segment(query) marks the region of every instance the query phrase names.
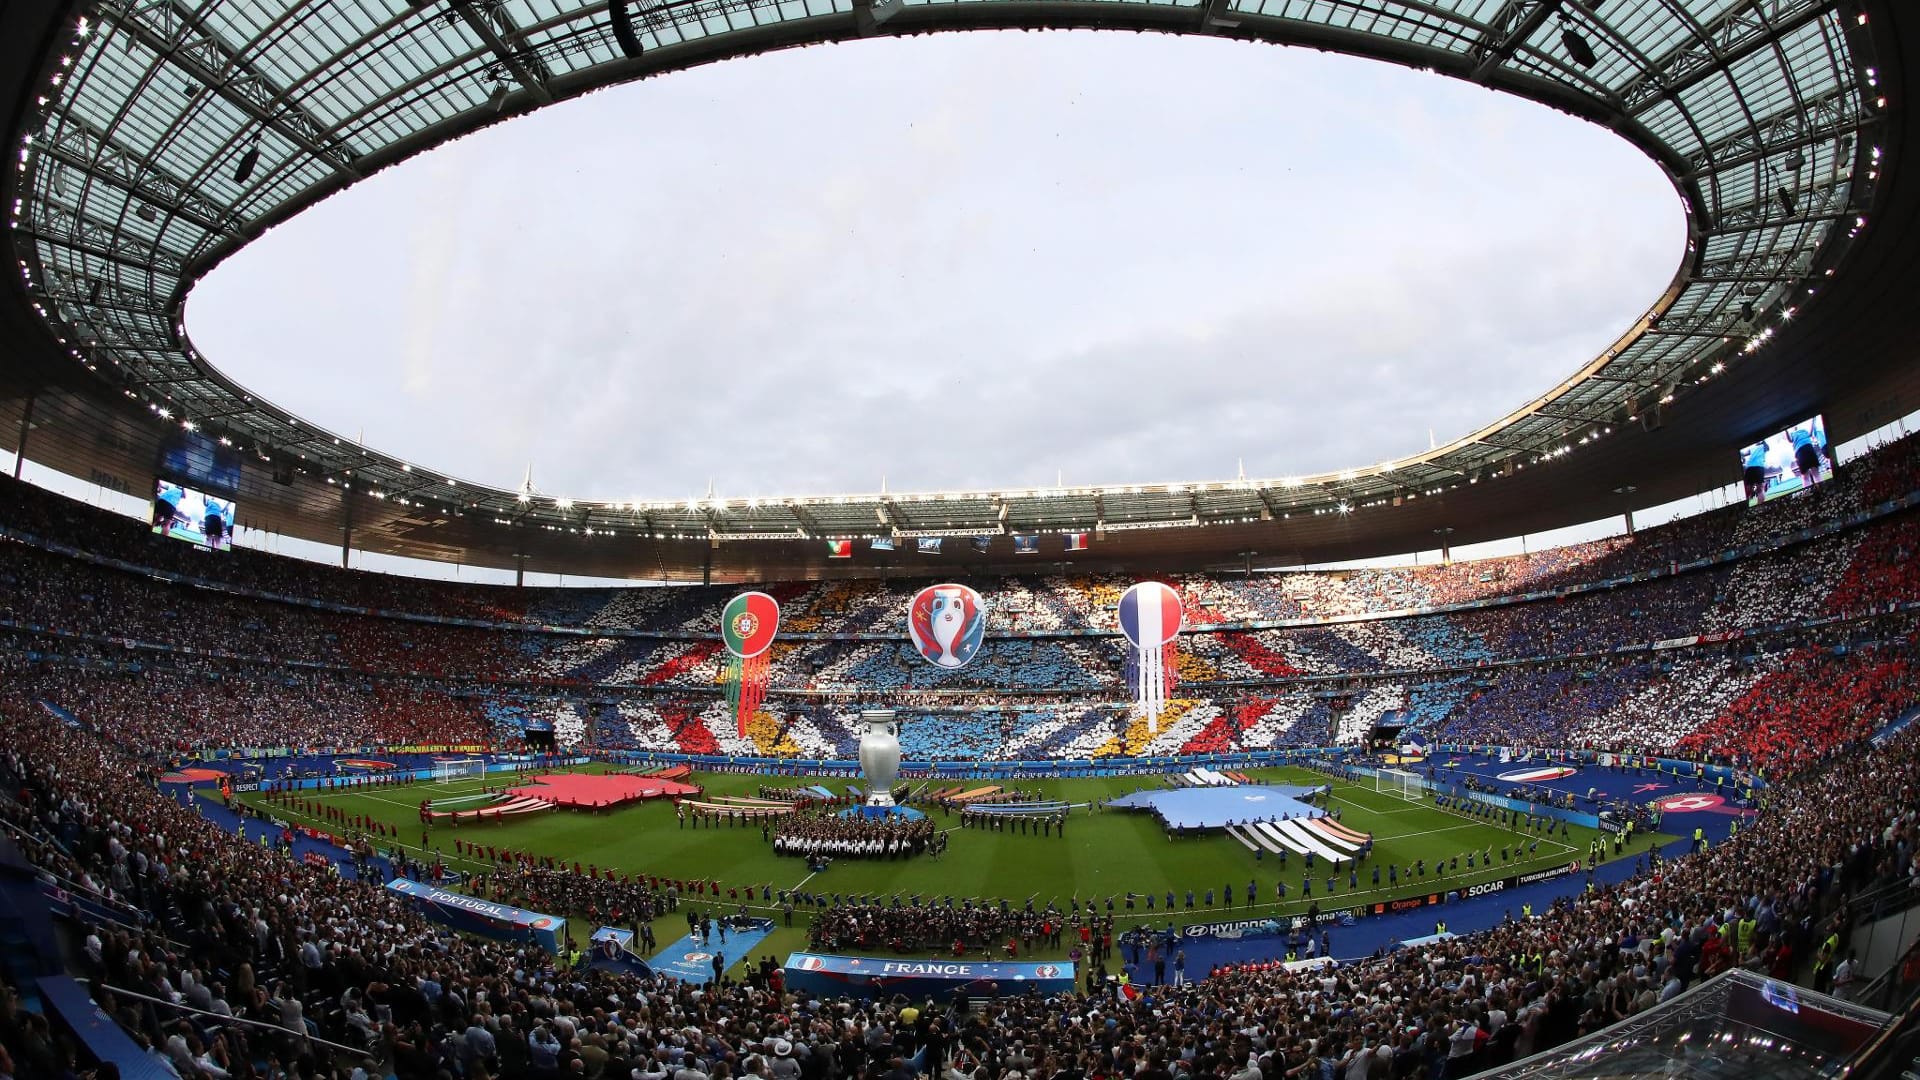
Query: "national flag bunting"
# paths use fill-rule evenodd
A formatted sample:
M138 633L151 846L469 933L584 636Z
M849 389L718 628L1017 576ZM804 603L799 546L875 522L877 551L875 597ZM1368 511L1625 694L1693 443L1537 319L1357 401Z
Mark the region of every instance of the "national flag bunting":
M852 558L852 540L828 540L827 545L829 558Z
M1084 532L1065 533L1065 551L1080 551L1087 550L1089 543L1089 534Z

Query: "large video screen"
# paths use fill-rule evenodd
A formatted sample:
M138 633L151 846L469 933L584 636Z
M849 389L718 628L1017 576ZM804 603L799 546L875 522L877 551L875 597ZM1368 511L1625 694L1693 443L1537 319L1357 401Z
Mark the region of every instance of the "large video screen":
M1832 467L1823 417L1816 415L1746 447L1740 451L1745 496L1750 506L1811 487L1829 478Z
M227 550L231 547L235 508L234 500L211 495L164 480L157 480L152 509L152 528L154 532L216 550Z
M241 458L239 454L200 432L175 429L162 444L156 472L199 490L230 496L238 493L241 471Z

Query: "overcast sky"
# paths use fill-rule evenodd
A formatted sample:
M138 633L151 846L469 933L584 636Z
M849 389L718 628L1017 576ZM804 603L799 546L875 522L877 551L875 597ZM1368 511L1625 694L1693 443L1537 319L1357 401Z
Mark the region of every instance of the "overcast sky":
M541 492L602 499L819 493L954 487L1188 480L1281 476L1369 464L1460 435L1518 406L1603 350L1666 286L1683 245L1681 205L1656 168L1613 135L1540 106L1438 77L1302 50L1150 35L974 33L818 47L713 66L611 90L488 130L376 176L268 234L212 274L190 298L187 328L204 353L248 387L341 433L464 478L515 488L530 461Z

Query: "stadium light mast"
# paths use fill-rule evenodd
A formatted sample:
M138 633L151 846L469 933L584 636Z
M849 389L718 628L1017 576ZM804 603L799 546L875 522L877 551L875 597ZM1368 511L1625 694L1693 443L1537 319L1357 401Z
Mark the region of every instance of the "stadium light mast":
M21 419L16 446L14 467L12 471L13 479L17 481L21 479L24 462L27 454L27 445L30 434L34 426L34 408L37 395L30 392L26 397Z
M1626 535L1631 538L1635 535L1635 525L1631 498L1638 489L1636 485L1627 484L1613 489L1614 493L1622 496L1627 505L1623 512L1625 531Z

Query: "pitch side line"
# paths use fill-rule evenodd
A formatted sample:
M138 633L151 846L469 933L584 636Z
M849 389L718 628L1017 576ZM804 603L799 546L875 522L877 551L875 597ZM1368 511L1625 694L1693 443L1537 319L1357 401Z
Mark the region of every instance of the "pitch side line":
M353 797L365 798L370 800L383 802L391 805L412 807L417 810L419 804L398 801L386 796L373 794L369 792L352 792ZM334 797L346 796L347 792L334 793Z
M1342 795L1332 795L1334 799L1346 803L1371 814L1388 815L1408 813L1430 808L1421 805L1410 805L1394 810L1382 810Z
M1377 843L1384 841L1404 839L1442 834L1461 830L1482 827L1474 823L1464 823L1445 828L1381 836L1375 836L1373 840Z
M301 797L336 797L368 794L369 792L390 790L394 787L414 789L428 787L443 789L442 794L470 784L478 784L476 791L486 786L486 782L470 778L459 781L442 783L430 781L418 781L412 785L372 785L365 787L344 786L309 789L296 789L288 793Z

